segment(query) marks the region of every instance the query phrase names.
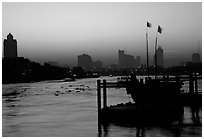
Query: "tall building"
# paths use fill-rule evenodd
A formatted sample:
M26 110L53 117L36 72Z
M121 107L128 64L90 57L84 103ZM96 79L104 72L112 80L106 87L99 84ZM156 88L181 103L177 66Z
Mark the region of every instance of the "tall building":
M163 67L163 63L164 65L163 61L164 57L163 59L163 51L162 47L159 46L159 47L156 52L157 62L157 66L162 67ZM155 63L155 55L154 57L154 65Z
M118 53L118 68L135 68L136 66L136 59L135 61L134 56L130 55L124 53L124 50L119 50Z
M85 69L91 69L93 65L93 62L91 56L90 56L86 54L81 54L83 55L79 55L78 58L78 65L79 67L83 67Z
M14 38L13 40L13 36L10 32L7 36L7 39L4 39L4 58L14 58L18 57L17 52L17 42Z
M123 58L125 54L124 55L124 50L119 50L118 53L118 68L123 68L124 64L124 58Z
M198 53L193 53L192 56L192 63L200 63L200 54Z

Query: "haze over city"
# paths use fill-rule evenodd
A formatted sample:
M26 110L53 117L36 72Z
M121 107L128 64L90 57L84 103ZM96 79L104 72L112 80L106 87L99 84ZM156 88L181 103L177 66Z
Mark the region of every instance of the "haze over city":
M192 52L201 52L202 42L202 2L190 3L112 3L29 3L8 3L4 2L2 5L2 25L3 33L2 40L5 39L10 31L18 42L18 55L38 62L55 61L61 64L65 64L75 66L77 65L77 56L85 53L90 55L93 60L102 60L104 65L116 63L118 58L118 50L123 49L127 53L135 56L141 56L142 63L145 64L146 60L146 42L145 38L146 28L146 21L152 23L152 27L148 29L149 37L149 52L150 64L152 64L154 51L154 47L157 30L157 26L160 25L163 29L162 34L158 34L158 45L164 49L164 59L165 65L175 65L182 61L191 61Z
M128 137L202 137L202 11L202 2L2 2L2 9L2 133L2 137Z

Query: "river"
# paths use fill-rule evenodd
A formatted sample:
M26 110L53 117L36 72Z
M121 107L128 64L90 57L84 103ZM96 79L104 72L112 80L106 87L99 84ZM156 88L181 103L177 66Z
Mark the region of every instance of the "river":
M17 94L15 95L2 96L2 136L5 137L95 137L99 136L98 130L96 94L96 79L106 79L109 81L115 81L117 77L102 77L100 78L80 79L72 82L50 81L46 81L31 83L8 84L2 85L2 94L8 94L13 92ZM195 126L192 119L191 110L189 107L185 107L184 120L184 126L173 125L169 126L152 126L144 127L143 132L143 136L152 137L163 136L161 137L188 136L202 136L202 126ZM138 132L137 127L125 125L110 124L104 132L100 136L119 137L126 137L137 136ZM131 97L127 95L126 90L121 88L122 89L108 89L108 105L113 105L119 103L132 101ZM200 121L202 124L202 111L200 108L199 113Z

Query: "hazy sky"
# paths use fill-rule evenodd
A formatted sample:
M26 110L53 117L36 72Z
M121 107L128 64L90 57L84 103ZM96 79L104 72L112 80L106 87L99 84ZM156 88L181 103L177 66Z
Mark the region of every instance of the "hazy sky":
M73 3L69 2L65 3L33 3L4 3L2 5L2 21L3 33L2 39L5 39L8 33L11 32L18 41L18 52L19 56L25 57L38 62L51 61L56 61L62 64L68 64L77 65L77 55L84 53L91 55L93 60L101 60L106 64L117 62L118 50L123 49L129 54L136 56L141 56L143 64L146 60L146 43L145 39L146 27L146 21L152 22L152 28L148 29L149 35L149 40L150 58L152 59L154 50L154 46L157 29L159 24L163 29L162 34L159 34L158 44L164 49L164 54L166 65L169 65L183 61L191 60L191 56L192 52L198 52L198 41L200 44L200 51L201 53L202 39L202 2L192 3L152 3L148 2L144 3L135 2L131 3L113 3Z

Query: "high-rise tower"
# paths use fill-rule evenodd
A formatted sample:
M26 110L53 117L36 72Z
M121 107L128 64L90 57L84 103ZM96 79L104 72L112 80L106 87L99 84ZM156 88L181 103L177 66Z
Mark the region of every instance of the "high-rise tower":
M13 36L10 32L7 36L7 39L4 39L4 58L14 58L18 57L17 50L17 42L14 38L13 40Z
M124 57L123 59L124 55L124 50L119 50L118 53L118 66L119 68L123 68L124 64Z
M86 69L91 69L93 65L93 62L91 56L90 56L86 54L81 54L83 55L79 55L78 58L78 66L81 67L82 67Z
M200 54L198 53L193 53L192 56L192 63L200 63Z
M159 45L159 47L156 52L157 62L157 66L162 67L163 67L163 58L164 60L163 55L163 50ZM154 58L154 62L155 64L155 60Z

